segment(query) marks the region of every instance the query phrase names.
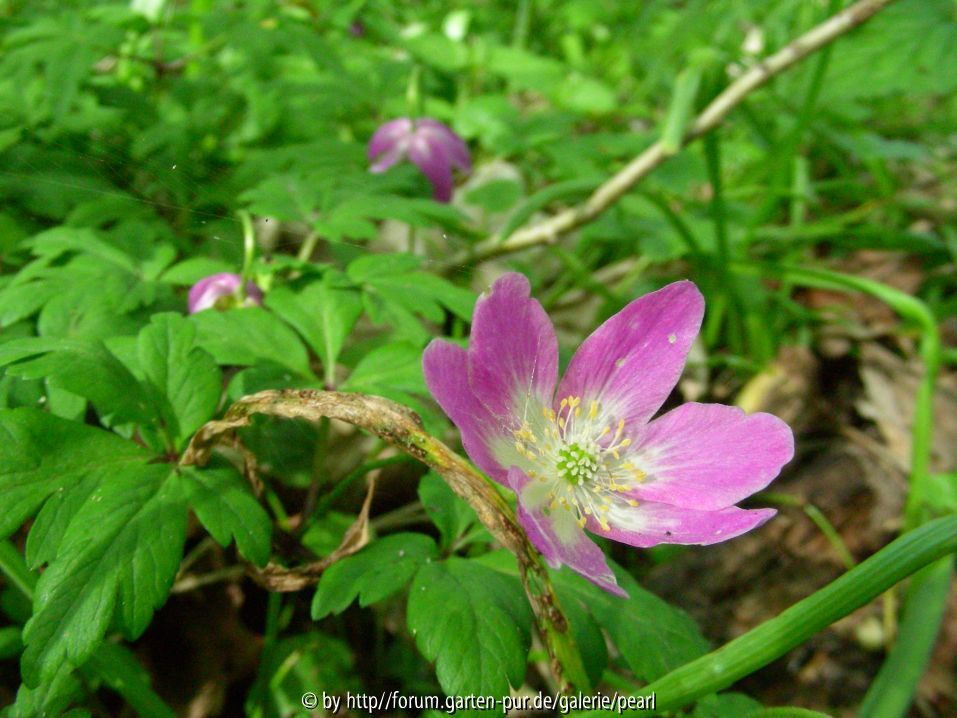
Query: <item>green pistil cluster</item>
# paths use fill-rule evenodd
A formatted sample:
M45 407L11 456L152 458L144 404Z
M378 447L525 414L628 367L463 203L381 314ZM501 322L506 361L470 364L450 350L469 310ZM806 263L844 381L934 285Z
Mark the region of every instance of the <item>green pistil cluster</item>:
M559 459L556 465L556 469L560 477L571 484L576 485L592 480L598 472L600 465L596 457L577 444L571 444L559 450Z

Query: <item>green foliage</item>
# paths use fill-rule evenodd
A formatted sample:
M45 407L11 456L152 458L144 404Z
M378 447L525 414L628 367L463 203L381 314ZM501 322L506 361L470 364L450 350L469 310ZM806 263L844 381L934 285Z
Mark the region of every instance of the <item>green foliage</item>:
M32 686L51 680L62 667L82 665L103 637L112 620L129 639L137 638L147 626L155 609L164 602L181 559L185 535L186 505L178 483L170 480L168 467L135 465L112 475L108 490L100 485L77 511L65 529L56 556L38 583L33 615L24 630L23 674L25 683Z
M195 328L178 314L159 314L152 317L151 324L141 331L137 339L139 365L147 387L154 396L153 403L158 409L161 425L172 440L172 448L181 450L199 427L212 417L219 403L222 381L220 369L211 355L195 344Z
M239 474L230 468L203 470L186 469L183 474L187 480L190 504L197 517L220 545L226 546L234 539L239 553L258 566L264 566L269 558L272 526L270 517L250 492L247 485Z
M0 0L0 476L1 662L24 682L0 685L0 695L17 699L2 716L99 715L114 709L113 692L140 715L166 718L174 712L151 688L155 637L145 633L183 571L200 586L194 606L215 606L221 581L243 602L242 626L263 646L254 678L228 685L228 713L242 696L247 714L264 718L301 712L304 691L461 695L539 690L544 656L530 651L532 619L515 563L440 476L395 460L384 445L343 425L258 417L200 466L182 465L199 430L241 396L273 389L330 389L388 397L419 413L427 432L456 446L457 434L427 393L421 353L435 336L463 344L479 292L504 270L524 271L557 324L563 352L636 296L677 277L691 277L706 295L708 309L688 388L726 399L789 345L812 346L828 317L802 291L862 291L900 313L901 328L847 325L849 337L874 335L905 352L917 326L925 372L916 404L907 528L957 511L955 475L930 468L936 371L943 353L938 325L955 315L954 142L957 23L952 0L899 0L854 31L753 91L701 145L681 146L696 113L743 73L850 2L715 0L494 2L455 6L439 2L303 2ZM740 666L721 663L689 616L640 587L647 564L625 549L615 573L630 599L613 598L565 569L551 575L590 681L605 693L659 680L683 708L733 672L775 653L773 641L750 643ZM437 202L421 169L405 159L384 173L370 173L367 142L382 122L404 116L437 118L468 142L474 168L470 177L456 169L454 202ZM897 648L864 704L869 710L901 713L924 667L949 577L940 567L933 583L914 582L909 603ZM658 139L670 159L583 226L517 253L507 244L531 223L576 206ZM332 554L359 517L363 481L378 472L366 547L323 571L308 612L303 591L279 600L240 574L262 568L258 581ZM216 273L239 273L264 293L263 305L188 313L188 287ZM700 718L760 713L760 703L740 693L703 697L689 715ZM815 263L866 266L876 256L891 269L850 276L818 270ZM894 289L899 267L919 267L923 275Z
M355 555L340 560L324 572L312 604L312 618L319 619L332 613L341 613L358 597L360 606L366 606L384 599L405 587L422 565L433 561L437 555L435 544L430 538L421 534L401 533L389 536L374 542Z
M420 569L410 590L408 608L408 625L422 654L430 661L435 661L438 681L447 695L508 695L509 685L518 686L523 680L530 639L531 614L517 583L474 561L451 558L445 561L428 563Z
M709 646L694 621L686 614L644 589L622 570L616 572L620 585L630 595L625 601L610 595L567 570L554 575L560 599L569 603L577 601L608 634L636 675L647 682L653 680L705 653ZM649 645L654 645L656 650L648 651Z
M476 521L474 510L454 493L448 485L439 475L430 471L420 481L418 488L418 496L430 518L439 530L442 540L442 548L450 549Z
M576 641L592 648L586 653L587 667L591 676L600 676L605 668L607 657L599 628L606 633L635 674L644 681L651 681L704 654L709 646L694 621L684 612L670 605L642 587L622 569L614 567L619 584L629 595L627 599L614 596L568 570L552 572L552 578L561 603L569 612ZM503 551L482 556L481 561L512 578L517 583L518 572L514 557ZM657 648L653 651L648 650L649 644Z

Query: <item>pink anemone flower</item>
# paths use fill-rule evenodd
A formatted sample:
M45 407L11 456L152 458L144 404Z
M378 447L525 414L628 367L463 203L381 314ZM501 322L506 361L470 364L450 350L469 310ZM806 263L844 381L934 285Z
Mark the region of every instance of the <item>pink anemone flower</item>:
M467 173L471 168L471 158L465 142L450 128L437 120L426 118L415 119L401 118L387 122L379 127L370 140L368 151L369 160L373 162L370 169L374 173L384 172L406 157L423 172L433 186L435 200L448 203L452 198L453 182L453 166Z
M704 313L703 296L691 281L680 281L636 299L601 325L577 350L559 382L557 339L552 324L540 304L530 297L529 281L514 272L501 277L476 305L468 349L437 339L426 348L422 364L429 389L459 430L468 455L485 473L516 492L518 517L532 542L554 569L564 564L609 592L624 595L602 552L584 531L641 548L662 544L711 544L733 538L764 523L776 513L773 509L744 510L734 505L769 484L794 454L792 430L780 419L767 413L746 414L736 407L689 402L653 419L677 383Z
M212 308L227 308L239 303L239 290L243 280L240 275L232 273L219 273L201 279L190 288L188 299L188 309L190 314ZM262 291L253 281L247 281L245 288L246 296L244 306L261 305L263 298Z

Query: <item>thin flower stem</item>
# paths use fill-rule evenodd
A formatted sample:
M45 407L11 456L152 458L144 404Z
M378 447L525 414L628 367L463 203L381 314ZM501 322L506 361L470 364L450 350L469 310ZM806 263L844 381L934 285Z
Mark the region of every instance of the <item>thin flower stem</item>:
M313 513L316 518L324 516L340 497L358 480L373 471L389 466L410 461L409 457L405 455L400 455L368 462L360 466L335 483L332 489L318 501Z
M184 576L175 582L170 590L170 594L177 594L186 593L208 585L240 578L245 574L245 567L240 565L233 565L216 570L206 574L198 575L188 575ZM275 595L279 594L270 594L270 596Z
M310 261L320 238L320 235L317 231L313 230L308 233L303 242L297 255L297 258L301 261L306 262Z
M320 488L324 484L329 480L327 465L327 458L330 436L330 421L324 417L318 424L316 442L314 447L312 473L297 526L294 532L295 535L301 535L307 527L310 519L315 510Z
M563 691L590 690L590 683L579 652L541 556L530 543L512 508L486 477L442 443L425 432L418 416L406 408L383 398L359 394L309 390L275 390L261 392L241 399L231 406L224 419L207 423L193 437L181 459L182 465L204 465L217 442L230 439L237 429L249 425L254 415L261 414L319 422L322 417L343 421L365 429L430 467L446 480L452 490L472 506L478 518L498 541L516 555L524 586L543 642L549 652L552 672Z
M758 501L785 506L793 506L801 509L822 533L832 546L848 571L855 566L856 562L847 547L840 534L824 513L814 505L802 498L788 494L776 492L762 492L755 497Z
M397 528L429 522L428 514L420 501L415 501L399 507L389 512L380 515L370 521L370 525L375 528L377 532Z
M237 213L240 219L243 233L243 264L241 274L241 282L238 290L238 295L242 301L246 299L246 283L252 280L252 268L255 257L256 244L255 241L255 233L250 214L244 210L239 210Z
M764 85L771 79L862 24L895 0L860 0L799 37L776 53L758 62L716 97L696 118L679 143L683 147L720 125L730 112L743 102L750 94ZM459 266L470 261L478 262L531 247L556 243L561 236L599 216L642 179L676 153L667 151L659 139L603 184L583 203L567 209L545 220L520 229L505 241L494 235L462 255L457 255L449 261L448 266Z
M806 504L803 508L804 512L825 536L840 557L846 569L850 570L857 564L847 547L845 543L836 529L823 513L815 506L811 504Z

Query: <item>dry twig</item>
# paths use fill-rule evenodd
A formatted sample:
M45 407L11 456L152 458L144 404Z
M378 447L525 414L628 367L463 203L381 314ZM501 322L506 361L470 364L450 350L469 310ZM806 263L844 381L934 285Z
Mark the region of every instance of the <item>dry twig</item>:
M236 429L249 425L253 414L263 414L318 422L323 417L344 421L367 430L424 463L441 475L455 492L472 506L478 517L494 537L516 555L522 578L542 639L549 652L552 670L563 690L570 690L572 684L579 687L587 684L587 678L565 616L560 606L541 556L530 543L509 505L488 480L448 447L425 432L417 415L404 407L383 398L358 394L308 390L272 390L247 396L232 405L223 420L209 422L196 433L180 462L185 465L204 465L216 443L233 442ZM327 559L312 566L303 567L290 577L290 570L275 566L253 574L253 578L273 589L288 590L290 585L299 588L317 581L320 574L331 562ZM283 574L280 587L277 583L277 571Z

